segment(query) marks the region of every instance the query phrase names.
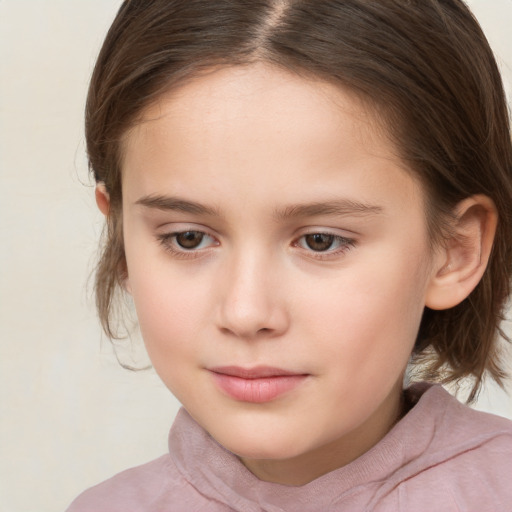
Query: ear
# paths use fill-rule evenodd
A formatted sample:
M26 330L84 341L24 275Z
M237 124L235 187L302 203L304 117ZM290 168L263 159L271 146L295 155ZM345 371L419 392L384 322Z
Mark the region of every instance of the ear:
M98 182L95 189L95 197L97 205L100 211L107 217L108 217L110 210L110 197L105 185L103 182ZM123 281L122 288L126 291L131 294L131 288L128 276L127 269L125 272L126 276ZM126 260L123 264L126 265Z
M455 306L467 298L480 281L486 268L489 259L496 230L498 215L494 203L489 197L482 195L476 195L468 198L459 203L455 209L455 218L452 224L452 231L449 238L435 254L434 259L433 275L427 289L425 305L431 309L438 310L448 309Z
M103 182L98 182L95 189L95 197L97 205L99 209L103 214L103 215L108 216L110 208L110 198L105 185Z

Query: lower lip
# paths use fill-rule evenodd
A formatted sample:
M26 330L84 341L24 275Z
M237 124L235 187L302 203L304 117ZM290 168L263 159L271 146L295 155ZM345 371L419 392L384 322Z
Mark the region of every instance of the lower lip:
M244 402L255 403L262 403L269 402L297 388L307 377L306 375L294 375L274 376L259 378L248 379L220 373L212 372L213 378L220 389L225 393L236 400Z

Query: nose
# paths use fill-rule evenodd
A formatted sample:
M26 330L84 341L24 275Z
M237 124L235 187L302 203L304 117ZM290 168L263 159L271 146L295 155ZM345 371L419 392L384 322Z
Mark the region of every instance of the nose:
M289 326L289 317L284 296L282 292L282 278L278 268L265 258L253 252L243 254L226 266L225 272L221 277L222 282L220 286L221 294L218 323L220 330L242 339L251 340L259 338L273 338L284 334Z

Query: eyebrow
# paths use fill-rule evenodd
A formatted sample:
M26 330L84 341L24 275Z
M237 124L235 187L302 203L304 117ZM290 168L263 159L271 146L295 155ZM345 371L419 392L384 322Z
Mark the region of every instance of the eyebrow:
M155 209L165 211L178 211L197 215L214 216L220 217L220 212L215 208L211 207L195 202L168 196L154 195L151 195L140 198L135 204L144 206L151 209Z
M283 220L296 217L312 217L324 215L327 216L364 216L380 214L384 211L383 207L375 205L371 205L347 199L326 201L303 204L290 205L281 210L277 210L274 215L278 220Z
M384 209L380 206L367 204L347 199L336 200L289 205L283 208L274 211L274 218L278 220L287 220L292 218L323 216L362 216L375 215L383 212ZM222 216L219 210L213 207L196 202L170 196L154 195L149 195L141 198L134 203L151 209L155 209L165 211L178 211L186 213L216 217Z

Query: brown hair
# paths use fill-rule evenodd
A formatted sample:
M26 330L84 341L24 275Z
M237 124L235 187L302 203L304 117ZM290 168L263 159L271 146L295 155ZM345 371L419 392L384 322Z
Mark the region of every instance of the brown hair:
M478 24L462 0L126 0L122 5L101 49L90 85L86 110L86 136L90 167L97 182L104 182L111 199L105 242L96 277L97 305L104 330L111 338L117 335L113 326L116 293L121 289L126 272L122 233L120 143L122 135L137 122L143 110L161 94L213 66L233 66L265 61L298 73L312 75L351 89L381 112L402 159L423 183L429 200L428 218L431 234L438 239L443 220L459 201L474 194L486 194L495 202L499 216L497 233L487 270L474 292L458 306L444 311L425 310L415 349L416 358L423 362L424 375L433 380L454 381L469 375L474 376L473 399L487 370L499 383L505 375L499 365L497 342L504 305L508 297L512 267L512 149L506 101L496 61Z

